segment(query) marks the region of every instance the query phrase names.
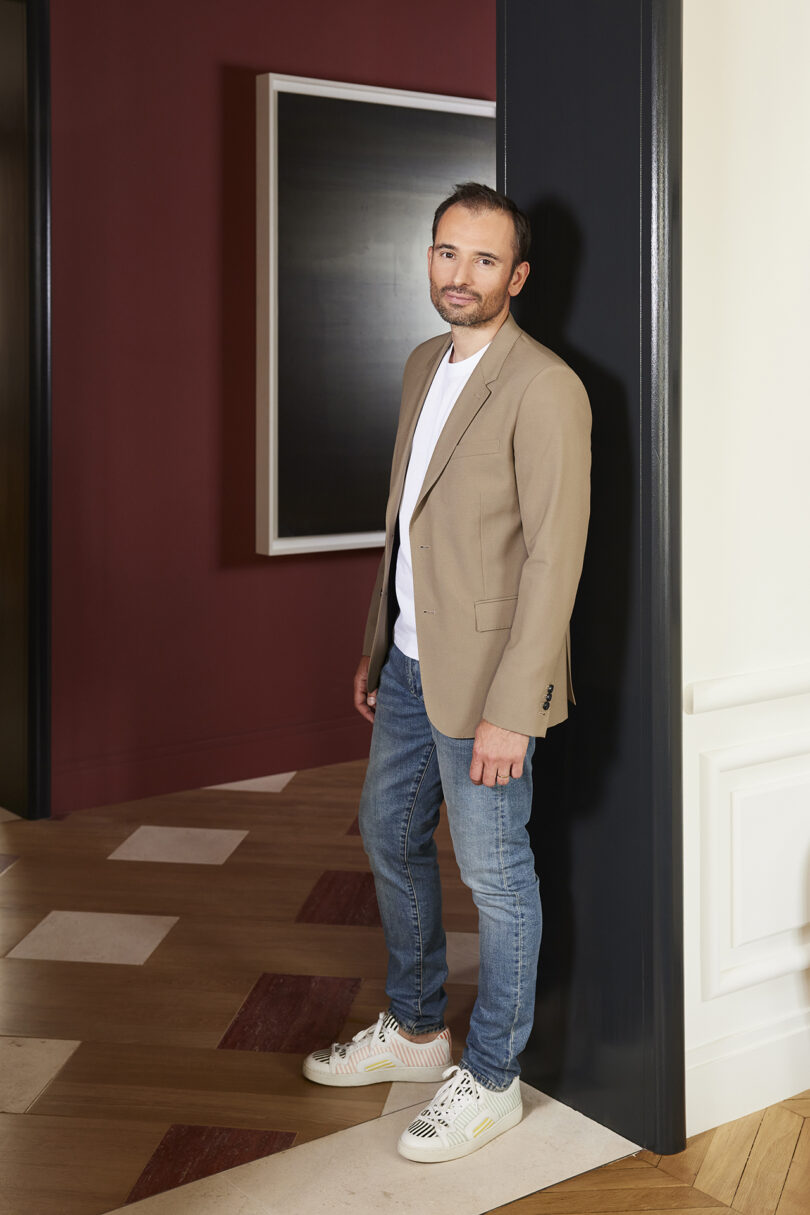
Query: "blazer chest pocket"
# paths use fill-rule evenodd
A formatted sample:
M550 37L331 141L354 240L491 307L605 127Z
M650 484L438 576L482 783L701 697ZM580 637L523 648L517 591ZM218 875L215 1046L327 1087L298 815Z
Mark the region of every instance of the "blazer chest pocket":
M474 437L467 439L462 439L456 447L454 453L455 458L478 455L495 454L500 451L500 437Z
M475 604L476 632L510 628L513 622L517 603L517 596L477 601Z

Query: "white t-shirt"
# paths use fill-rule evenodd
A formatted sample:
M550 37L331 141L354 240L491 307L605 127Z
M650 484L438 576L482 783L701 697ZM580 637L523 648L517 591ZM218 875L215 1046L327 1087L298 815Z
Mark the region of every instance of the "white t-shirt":
M399 612L394 627L394 642L401 651L412 658L418 660L418 651L415 616L413 578L409 530L412 514L418 498L437 442L449 415L472 372L489 344L461 362L449 362L454 348L452 345L440 363L425 399L414 434L399 514L400 540L395 579L395 586Z

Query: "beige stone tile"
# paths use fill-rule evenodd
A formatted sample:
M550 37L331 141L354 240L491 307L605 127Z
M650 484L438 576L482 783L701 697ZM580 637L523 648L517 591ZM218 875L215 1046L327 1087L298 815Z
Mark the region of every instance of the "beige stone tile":
M267 1207L242 1193L220 1175L216 1175L116 1209L107 1215L267 1215Z
M336 1210L352 1211L352 1215L379 1215L383 1193L386 1209L402 1215L424 1215L429 1211L452 1211L454 1215L478 1215L560 1181L638 1151L638 1146L537 1090L523 1084L524 1117L521 1124L466 1158L431 1167L403 1159L396 1150L397 1139L413 1117L413 1109L402 1110L223 1173L231 1185L250 1195L271 1215L329 1215ZM329 1176L328 1189L322 1182Z
M217 865L223 864L249 833L245 830L216 829L143 825L139 827L108 856L110 860L146 861L166 863L200 864Z
M427 1104L437 1092L443 1081L433 1081L429 1082L392 1082L381 1115L382 1116L401 1110L410 1109L416 1112Z
M248 792L271 792L276 793L281 792L297 773L293 771L279 774L233 782L207 787L209 788Z
M163 916L55 910L50 912L6 956L12 958L142 965L178 920L177 916Z
M8 810L0 806L0 822L7 821L19 822L22 821L19 816Z
M479 933L451 932L446 932L447 946L447 962L449 973L448 981L456 983L477 984L479 971Z
M3 907L0 911L0 957L4 956L29 932L42 920L43 910L30 909L26 908Z
M1 1037L0 1042L0 1111L10 1113L24 1113L53 1079L80 1044L78 1041L35 1038Z

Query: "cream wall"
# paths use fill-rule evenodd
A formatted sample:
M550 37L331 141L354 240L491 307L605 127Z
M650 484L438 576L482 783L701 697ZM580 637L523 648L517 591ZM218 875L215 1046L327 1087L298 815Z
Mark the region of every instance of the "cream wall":
M810 24L809 0L684 0L683 329L683 619L687 1132L691 1134L810 1087L810 74L807 70Z

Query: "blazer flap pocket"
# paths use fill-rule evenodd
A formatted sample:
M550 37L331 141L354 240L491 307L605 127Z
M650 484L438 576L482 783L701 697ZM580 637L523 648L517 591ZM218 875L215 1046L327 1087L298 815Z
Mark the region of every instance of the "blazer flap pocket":
M517 596L485 600L475 602L476 631L485 631L510 628L513 622L517 603Z
M456 457L491 454L497 453L500 449L500 437L485 437L463 438L457 445L454 453Z

